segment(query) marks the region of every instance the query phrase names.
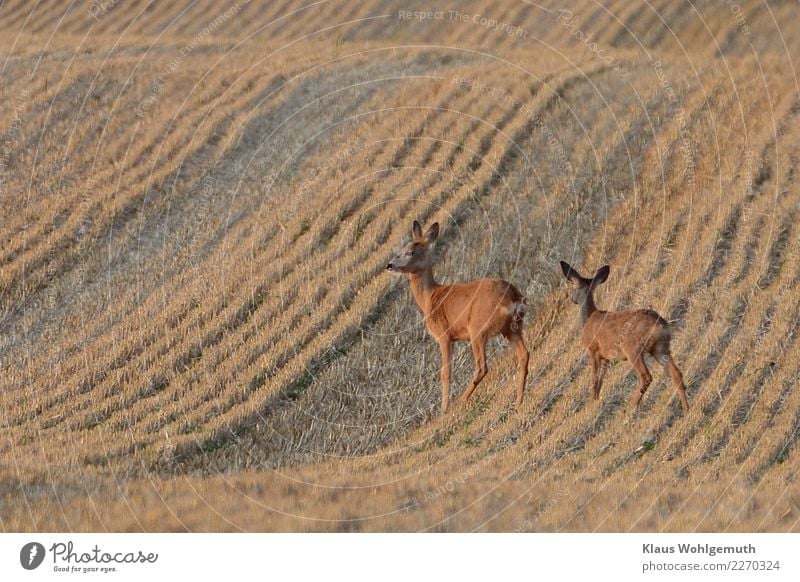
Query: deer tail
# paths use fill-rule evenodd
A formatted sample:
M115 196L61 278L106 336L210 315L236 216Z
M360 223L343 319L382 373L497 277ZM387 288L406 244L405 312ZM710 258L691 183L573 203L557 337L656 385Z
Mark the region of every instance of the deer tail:
M518 300L513 302L512 307L512 328L516 330L520 328L527 312L527 297L521 296Z

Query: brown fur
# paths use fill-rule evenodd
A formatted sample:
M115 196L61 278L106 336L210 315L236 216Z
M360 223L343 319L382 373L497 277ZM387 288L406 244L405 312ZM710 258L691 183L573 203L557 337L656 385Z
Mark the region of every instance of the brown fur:
M498 317L498 315L505 315L514 309L514 304L522 304L523 295L510 283L497 279L483 279L466 283L447 285L437 285L431 292L431 309L426 321L427 327L435 338L448 333L453 341L468 340L472 337L474 329L480 329L491 337L502 333L505 337L511 334L512 319L508 317Z
M689 410L681 372L674 362L670 352L671 335L668 322L653 310L646 309L615 312L608 312L597 309L594 304L593 293L595 287L605 281L609 272L609 267L602 267L591 280L583 277L563 260L561 264L565 276L574 285L573 302L580 304L583 324L581 340L588 353L591 366L590 390L594 399L598 399L606 364L610 360L628 360L638 375L640 384L631 401L635 407L653 380L643 356L649 354L661 363L678 393L683 411Z
M497 279L484 279L452 285L440 285L433 279L430 246L438 237L439 228L436 222L424 236L418 222L414 221L412 232L413 239L387 266L387 270L407 273L416 303L424 314L426 328L439 345L442 357L441 373L442 393L441 408L443 413L448 409L452 344L456 341L469 341L472 348L476 372L461 398L468 399L489 370L486 361L486 346L488 339L497 335L503 335L514 347L519 361L520 377L515 402L517 408L521 407L527 374L529 355L522 336L522 328L525 311L525 299L521 292L508 282Z

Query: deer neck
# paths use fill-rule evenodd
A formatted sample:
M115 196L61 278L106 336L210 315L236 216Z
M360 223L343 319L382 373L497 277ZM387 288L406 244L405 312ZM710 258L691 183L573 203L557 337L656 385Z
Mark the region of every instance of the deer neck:
M591 315L597 311L597 309L593 299L593 295L591 292L587 294L585 301L581 304L580 314L581 322L584 326L586 324Z
M425 315L429 314L431 307L431 297L433 289L437 286L432 273L432 269L429 267L422 272L408 274L409 281L412 293L419 308Z

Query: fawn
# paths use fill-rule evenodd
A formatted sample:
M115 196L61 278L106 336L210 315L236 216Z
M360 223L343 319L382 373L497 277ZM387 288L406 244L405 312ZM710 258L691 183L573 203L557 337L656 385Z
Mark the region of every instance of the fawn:
M529 354L522 337L522 327L526 309L526 300L520 291L508 282L498 279L482 279L460 284L442 285L435 282L432 270L432 246L439 236L439 223L434 223L423 236L421 224L414 220L412 228L412 239L387 266L387 271L406 273L415 301L423 314L426 328L439 345L441 353L441 413L446 412L449 402L449 393L452 345L455 341L470 341L475 367L474 376L461 398L468 400L487 373L486 344L491 337L502 334L515 349L519 364L520 377L516 392L515 409L521 407L528 368Z
M592 279L583 277L565 261L559 262L564 275L573 285L572 302L581 305L580 317L583 325L582 343L588 352L591 365L591 391L594 399L598 399L601 387L605 365L608 360L628 359L639 378L639 389L634 394L630 404L636 407L652 381L652 377L644 360L644 355L649 354L662 364L678 393L682 409L688 411L686 391L681 372L674 362L670 352L671 333L668 322L653 310L646 309L614 312L601 311L596 308L593 298L594 289L607 280L610 270L609 266L601 267Z

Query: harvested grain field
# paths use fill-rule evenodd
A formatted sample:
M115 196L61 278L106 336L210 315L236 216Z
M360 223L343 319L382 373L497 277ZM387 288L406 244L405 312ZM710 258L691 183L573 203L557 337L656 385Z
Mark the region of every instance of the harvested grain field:
M800 179L800 24L796 2L555 1L369 2L191 2L30 3L12 0L0 4L0 367L0 529L13 531L800 531ZM524 337L532 356L524 403L513 409L517 358L501 339L489 343L489 373L472 398L439 415L439 354L403 277L384 272L415 221L442 224L434 271L442 283L496 276L513 282L529 299ZM599 401L589 397L589 362L579 341L581 325L558 260L589 273L608 263L612 274L595 296L603 309L653 308L671 322L673 355L684 373L690 408L685 414L659 366L638 410L627 404L639 380L624 361L609 367ZM473 372L469 347L458 343L453 360L453 397L461 394Z

